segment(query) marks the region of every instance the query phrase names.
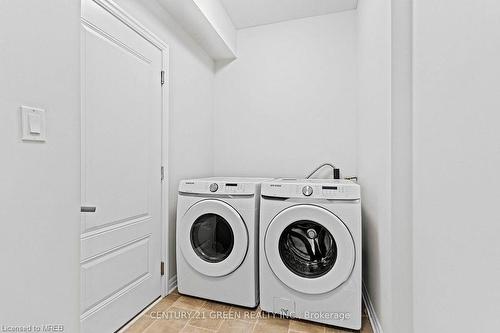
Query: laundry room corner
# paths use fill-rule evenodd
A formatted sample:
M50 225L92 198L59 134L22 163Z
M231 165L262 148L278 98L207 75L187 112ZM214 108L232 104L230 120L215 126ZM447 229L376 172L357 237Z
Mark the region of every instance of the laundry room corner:
M256 177L263 175L274 177L305 177L308 172L324 161L334 161L341 169L343 176L354 176L356 171L356 57L357 51L356 14L353 10L343 12L239 29L237 33L237 58L219 67L215 74L214 145L214 175L234 175ZM323 169L319 176L331 177Z

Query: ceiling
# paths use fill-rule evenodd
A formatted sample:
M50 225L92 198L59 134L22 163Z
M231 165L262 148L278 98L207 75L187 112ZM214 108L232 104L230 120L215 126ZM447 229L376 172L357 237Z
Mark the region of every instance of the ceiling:
M357 4L357 0L220 0L237 29L273 23L295 19L313 16L323 15L356 8Z

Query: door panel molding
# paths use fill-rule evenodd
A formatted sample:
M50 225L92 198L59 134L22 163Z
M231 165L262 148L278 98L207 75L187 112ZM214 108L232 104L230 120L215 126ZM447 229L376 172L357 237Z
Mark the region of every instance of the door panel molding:
M89 258L82 263L82 270L81 274L82 284L82 290L88 290L92 289L86 283L98 283L101 289L93 295L82 294L81 306L84 313L90 312L93 308L97 308L101 304L111 302L124 292L129 289L134 285L140 283L151 276L151 268L148 264L144 265L150 253L150 240L151 234L146 236L118 247L117 247L93 257ZM111 282L103 279L98 280L91 275L104 276L99 270L105 263L109 264L113 264L114 271L120 273L110 276L115 283L117 278L121 280L118 288L110 288Z
M126 218L122 220L118 220L96 230L91 230L87 232L82 233L81 240L85 240L94 237L98 236L105 233L130 226L134 224L143 222L143 221L151 219L151 215L145 213L139 215Z
M133 236L139 233L140 234L146 234L149 228L148 224L151 220L150 216L125 222L117 227L115 226L109 227L108 230L99 230L99 231L81 238L81 258L82 262L90 258L105 252L105 248L112 248L118 247L133 241L137 239ZM118 244L115 239L116 234L119 239L126 240ZM103 245L103 243L108 245L105 247Z
M138 52L122 42L118 39L107 33L89 21L82 17L82 24L84 29L98 37L109 42L114 45L147 63L151 63L151 59L148 58L144 55Z

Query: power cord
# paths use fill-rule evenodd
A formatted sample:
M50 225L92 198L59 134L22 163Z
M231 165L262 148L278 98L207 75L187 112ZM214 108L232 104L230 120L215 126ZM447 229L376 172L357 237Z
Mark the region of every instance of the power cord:
M323 167L328 166L332 168L332 175L333 179L340 179L340 169L335 167L332 163L325 162L327 163L324 163L319 166L306 177L306 179L308 179L312 176L318 171L323 168Z

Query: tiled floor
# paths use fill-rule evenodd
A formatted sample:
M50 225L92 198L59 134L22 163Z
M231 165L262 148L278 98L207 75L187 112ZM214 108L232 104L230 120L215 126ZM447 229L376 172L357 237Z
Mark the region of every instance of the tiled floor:
M176 332L207 333L212 332L225 333L229 332L242 333L250 332L259 333L297 333L301 332L322 333L330 333L353 332L353 331L302 321L274 317L273 315L262 312L258 309L248 309L181 295L175 291L164 298L126 330L127 333L172 333ZM373 333L366 313L364 310L362 333Z

